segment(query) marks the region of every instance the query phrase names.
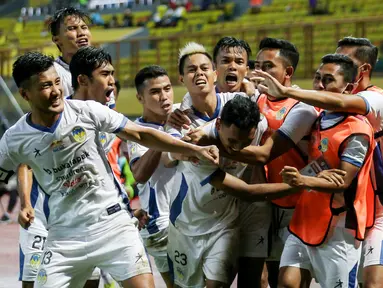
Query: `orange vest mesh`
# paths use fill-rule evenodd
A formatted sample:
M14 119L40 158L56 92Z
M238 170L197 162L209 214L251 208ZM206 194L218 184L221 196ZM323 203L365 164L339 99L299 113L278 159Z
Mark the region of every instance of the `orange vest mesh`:
M290 111L299 101L289 98L272 101L268 99L267 95L263 94L259 96L257 103L262 114L267 118L268 124L268 130L264 134L262 138L262 144L276 131L281 127L286 117ZM297 147L292 149L265 165L267 179L269 183L279 183L283 182L280 173L284 166L290 166L295 167L299 170L307 165L307 161L303 156ZM299 198L301 193L298 193L274 200L272 201L275 205L284 208L294 208Z
M339 168L341 162L340 157L343 149L343 145L350 136L354 134L362 134L367 136L370 140L370 147L367 153L364 164L359 171L358 175L347 190L342 194L334 194L314 191L304 191L299 199L289 226L290 232L299 238L304 243L311 246L319 246L326 240L331 224L333 216L346 212L346 227L355 231L355 238L359 240L363 240L367 229L373 226L374 220L374 208L375 200L370 173L373 160L373 152L375 145L375 141L373 141L373 130L365 117L348 115L343 121L332 127L321 131L319 124L320 120L317 120L312 136L309 153L310 160L315 160L322 156L330 168Z

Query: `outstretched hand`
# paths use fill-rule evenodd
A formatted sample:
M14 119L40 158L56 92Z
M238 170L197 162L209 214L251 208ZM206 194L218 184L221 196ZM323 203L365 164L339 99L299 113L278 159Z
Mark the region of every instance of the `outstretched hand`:
M199 148L196 153L196 157L201 160L210 162L211 164L218 165L219 163L219 152L218 148L214 145L209 145L211 146L207 146L199 147Z
M338 169L330 169L328 170L324 170L320 172L317 176L318 178L322 178L327 180L328 181L337 185L338 186L342 186L344 183L344 177L347 173L348 172Z
M254 70L252 73L253 77L249 78L253 83L257 83L257 89L258 89L260 93L264 93L274 97L277 98L284 98L286 93L286 87L282 85L279 81L268 73L261 70Z
M190 124L191 126L191 121L189 117L187 115L187 111L181 111L180 109L176 109L175 111L171 113L167 121L168 124L173 127L179 130L184 129L189 129Z

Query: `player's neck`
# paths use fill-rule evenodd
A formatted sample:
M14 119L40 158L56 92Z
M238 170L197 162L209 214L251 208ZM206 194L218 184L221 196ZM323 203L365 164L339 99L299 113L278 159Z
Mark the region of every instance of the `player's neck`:
M55 122L59 119L60 115L61 114L45 113L40 111L32 110L31 115L31 122L34 124L45 127L49 128L53 126Z
M167 116L159 115L156 114L144 108L143 115L142 114L142 119L146 122L154 123L158 124L163 125L165 124L167 120Z
M371 80L368 76L368 78L363 78L359 83L357 88L353 93L355 94L362 91L366 90L367 88L371 86Z
M74 54L70 53L62 53L61 59L67 64L69 65L72 58Z
M193 107L198 111L203 114L207 114L210 118L213 115L216 109L217 105L217 96L215 90L212 91L212 92L205 95L199 95L195 97L192 97Z
M77 89L74 93L72 97L72 99L77 100L81 100L83 101L88 100L87 91L83 90L81 87Z

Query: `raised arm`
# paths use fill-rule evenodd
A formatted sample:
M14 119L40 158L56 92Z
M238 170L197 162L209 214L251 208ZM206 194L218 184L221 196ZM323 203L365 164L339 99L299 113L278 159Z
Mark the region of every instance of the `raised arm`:
M136 142L151 149L159 151L178 153L183 154L190 157L196 157L202 160L207 160L214 164L218 164L219 159L218 150L215 146L200 147L189 143L184 142L173 137L163 132L158 131L154 129L140 126L130 121L128 121L124 128L119 131L117 135L124 140Z
M318 108L338 112L343 112L360 114L364 115L368 113L368 108L365 101L362 97L354 95L329 92L325 91L307 90L297 89L289 87L285 87L279 83L276 79L269 74L260 70L256 70L254 74L262 79L266 85L260 87L262 90L277 98L292 98Z
M294 188L289 185L284 183L260 184L249 184L221 170L217 170L217 172L211 177L210 184L216 188L222 190L231 195L247 201L255 202L275 199L298 192L301 188Z

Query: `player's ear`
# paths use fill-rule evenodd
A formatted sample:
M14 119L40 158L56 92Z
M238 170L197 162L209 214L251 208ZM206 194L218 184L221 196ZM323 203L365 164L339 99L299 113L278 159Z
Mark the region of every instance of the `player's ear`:
M221 122L220 118L217 118L216 120L216 124L215 124L217 132L218 131L219 131L221 126Z
M137 93L136 96L137 100L142 104L144 104L144 98L141 94Z
M214 75L214 82L218 81L217 80L217 70L215 70L213 71Z
M19 93L22 97L24 100L29 101L29 98L25 89L23 88L19 88Z
M290 79L291 78L292 78L294 72L294 68L292 66L288 66L285 71L285 73L286 77Z
M368 72L369 75L372 69L372 67L369 63L365 63L363 66L362 68L361 66L361 72L363 73Z
M54 43L58 46L60 46L61 42L60 44L59 37L57 35L56 36L52 36L52 42Z
M353 88L359 84L355 83L348 83L346 87L347 88L345 88L343 93L348 94L352 94L352 91L355 89Z
M179 76L179 80L183 85L184 83L184 79L182 75Z
M81 74L77 76L77 81L80 87L81 86L88 86L89 78L85 75Z

